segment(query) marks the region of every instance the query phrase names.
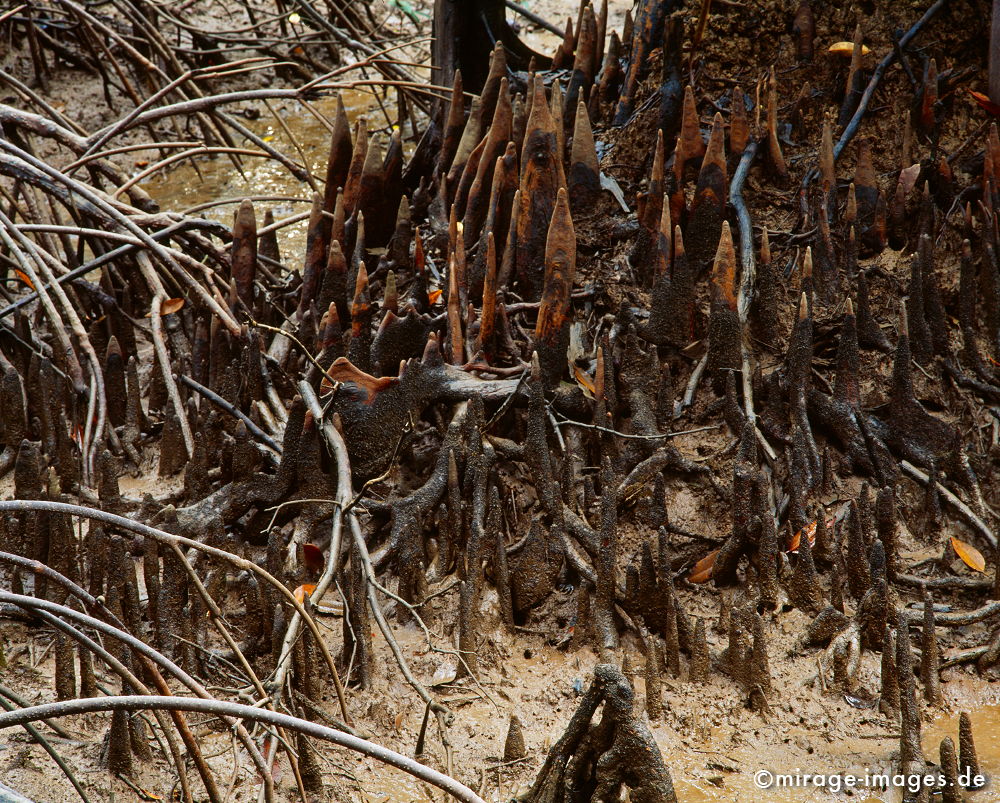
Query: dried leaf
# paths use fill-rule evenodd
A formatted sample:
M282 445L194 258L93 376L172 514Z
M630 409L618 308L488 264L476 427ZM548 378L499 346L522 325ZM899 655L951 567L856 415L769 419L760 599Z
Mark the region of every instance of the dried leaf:
M440 686L451 682L457 677L456 665L448 663L442 663L436 669L432 677L431 686Z
M920 163L916 163L901 171L899 178L899 182L902 186L904 196L908 195L914 188L919 177L921 167Z
M185 298L171 298L162 302L160 309L160 316L163 317L177 312L182 309L185 303ZM151 313L147 313L145 317L147 318L151 317Z
M325 565L325 558L322 550L314 544L307 543L303 545L303 562L309 570L316 572L322 571Z
M850 41L842 41L832 44L828 49L828 53L840 55L849 57L853 55L854 43ZM871 52L868 47L862 44L862 55L866 55Z
M316 584L303 584L298 586L293 593L297 601L301 604L303 604L306 596L312 594L316 587Z
M27 274L22 271L18 269L14 270L16 276L26 285L33 291L36 289Z
M796 553L800 545L802 533L804 532L808 534L810 545L814 545L817 525L817 521L813 521L801 530L795 533L790 540L788 550L790 553Z
M688 577L688 581L692 583L703 583L711 579L715 561L719 553L720 549L715 549L695 564Z
M185 303L185 298L170 298L161 304L161 316L163 316L175 313L182 309Z
M844 700L853 707L859 709L872 709L878 704L879 698L877 697L862 697L850 694L844 694Z
M990 100L988 96L970 89L969 92L975 101L986 111L995 117L1000 117L1000 105L997 104Z
M955 537L951 537L951 544L958 557L968 566L975 571L980 572L984 572L986 564L985 559L981 552L973 546Z
M591 399L595 398L596 393L596 389L592 380L589 375L578 366L573 365L574 376L577 383L583 391L586 396Z
M398 735L401 731L401 727L404 719L404 712L400 711L396 716L394 722L394 729Z
M622 208L624 212L629 213L631 212L625 198L621 188L616 179L602 172L600 175L600 180L601 188L611 193Z

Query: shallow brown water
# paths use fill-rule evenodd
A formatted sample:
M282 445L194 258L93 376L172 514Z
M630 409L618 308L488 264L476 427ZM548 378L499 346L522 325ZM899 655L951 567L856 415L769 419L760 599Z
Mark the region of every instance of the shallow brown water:
M196 170L189 161L179 163L175 169L158 174L142 185L164 210L189 212L230 225L235 209L244 197L267 196L283 199L255 201L259 226L265 210L272 209L276 222L309 211L312 193L310 186L294 177L282 165L270 159L243 157L243 174L225 157L199 158ZM329 128L297 102L271 103L305 154L318 187L322 188L322 181L329 145ZM267 142L296 161L301 160L295 144L263 104L260 118L254 121L241 121ZM352 124L359 115L369 113L371 130L386 123L372 94L345 89L341 95ZM299 254L304 253L307 219L278 229L279 247L290 268L298 267ZM318 113L331 121L336 109L336 95L329 95L311 104Z

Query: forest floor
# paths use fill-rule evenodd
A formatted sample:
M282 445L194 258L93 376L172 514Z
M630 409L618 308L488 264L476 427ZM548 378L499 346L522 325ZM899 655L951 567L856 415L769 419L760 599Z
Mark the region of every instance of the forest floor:
M822 651L796 645L812 617L791 606L765 616L773 691L766 716L750 709L746 694L721 671L698 685L681 676L663 681L664 717L650 725L672 774L680 802L763 800L752 781L757 770L838 774L888 770L898 749L898 725L868 705L879 693L880 656L866 651L851 695L825 687L816 678ZM576 589L561 586L510 633L500 625L480 633L479 676L453 683L453 657L430 650L420 630L390 603L385 609L412 669L456 715L450 731L455 776L491 801L507 801L532 782L549 748L563 732L598 658L590 646L572 637ZM798 233L800 177L815 163L823 116L844 78L847 59L826 50L863 26L869 69L891 48L893 32L911 25L927 7L922 0L817 4L816 54L811 63L798 60L790 27L794 3L715 2L691 73L705 131L716 109L727 109L734 83L751 93L772 65L779 77L780 116L786 121L805 83L811 87L795 126L782 132L791 183L777 188L763 168L754 167L744 191L755 223L770 231L773 258L787 276L779 306L786 321L799 302L804 239ZM922 33L908 55L918 79L925 59L936 58L939 72L971 66L972 73L946 98L934 153L947 155L961 187L973 181L970 164L985 140L987 117L965 92L985 85L985 2L955 0ZM665 503L672 528L695 536L669 534L679 595L689 616L705 620L711 653L717 657L729 642L724 621L741 592L686 582L687 570L729 533L731 508L706 482L668 476ZM943 703L923 708L925 754L935 757L941 736L957 737L957 712L971 711L982 767L988 775L1000 776L1000 671L964 663L942 670ZM577 284L597 287L593 316L614 315L622 303L645 310L650 298L635 283L626 261L627 243L609 244L610 228L627 217L607 192L593 218L576 220L578 243ZM385 641L376 633L376 680L371 690L349 690L350 713L366 737L411 755L425 708L400 677ZM247 184L222 160L199 164L204 183L186 166L146 183L147 190L167 209L182 209L247 192L306 198L304 188L272 164L253 169ZM1000 507L996 418L971 394L916 372L917 396L930 410L961 426L988 506ZM896 487L903 564L933 562L960 576L972 574L950 549L949 537L976 542L968 526L948 513L940 529L925 534L924 486L903 475ZM330 799L392 803L441 797L399 772L323 747ZM862 126L884 192L900 164L903 128L914 91L898 63L888 71ZM32 703L52 698L53 666L50 632L0 619L0 647L7 657L0 681ZM602 172L618 181L630 206L649 174L658 111L654 104L624 129L596 128ZM704 464L727 483L733 475L733 435L721 422L719 399L706 383L673 428L678 431L712 427L671 441L684 457ZM71 800L73 792L51 760L22 733L0 733L0 780L37 801ZM53 78L48 100L90 131L112 118L102 101L100 82L65 68ZM894 343L895 301L906 292L910 253L888 249L860 263L871 268L873 309ZM101 730L91 718L80 717L62 722L74 738L54 740L98 799L110 799L108 775L98 764ZM231 783L227 800L250 800L255 787L249 764L226 731L194 721L194 727L220 777ZM453 644L457 589L449 576L427 590L436 596L422 610L437 645ZM880 410L888 401L892 363L883 353L862 351L862 394L865 410ZM947 310L956 309L961 227L946 224L938 241L937 264ZM814 367L829 375L845 296L817 312ZM149 446L140 478L121 477L122 493L136 499L148 490L166 500L181 487L181 477L157 479L155 446ZM621 567L632 563L653 531L639 503L620 513ZM326 148L325 129L289 103L283 115L320 171ZM835 455L833 480L818 500L832 519L860 492L862 478L848 474ZM944 659L988 639L991 631L982 623L939 630ZM522 761L503 762L504 742L511 712L522 720L528 754ZM141 770L141 788L166 800L173 784L165 767L153 763ZM622 643L640 699L645 692L643 648L627 633ZM814 790L772 790L768 801L830 800L830 793ZM533 0L530 8L562 26L568 5L558 0ZM351 117L366 114L371 130L380 127L380 113L361 95L347 99ZM853 172L856 148L852 144L837 165L841 202ZM780 343L764 344L764 374L784 361L786 330ZM521 21L526 42L550 50L556 38ZM286 255L300 250L305 223L284 231L281 248ZM283 799L294 799L294 780L280 760L275 776ZM945 592L935 601L975 608L974 595ZM322 618L332 650L341 643L340 619ZM620 29L628 2L613 0L608 30ZM851 800L893 801L898 794L858 790ZM931 156L932 144L914 138L913 162ZM525 478L510 476L506 488L530 499ZM657 52L644 90L655 93L660 56ZM304 208L296 202L274 202L278 218ZM142 797L113 780L115 800ZM131 171L145 157L142 152L117 157ZM900 607L920 603L917 590L899 593ZM507 513L515 525L528 515L525 502ZM25 69L14 48L3 57L9 67ZM281 129L261 124L259 129L283 144ZM324 705L335 710L333 686L324 688ZM229 222L232 205L207 213ZM995 787L978 794L981 800L999 800ZM699 4L688 2L690 30ZM699 299L707 322L708 290ZM987 573L995 571L995 558L987 552ZM376 491L386 497L393 489L385 482ZM689 371L701 353L687 354Z

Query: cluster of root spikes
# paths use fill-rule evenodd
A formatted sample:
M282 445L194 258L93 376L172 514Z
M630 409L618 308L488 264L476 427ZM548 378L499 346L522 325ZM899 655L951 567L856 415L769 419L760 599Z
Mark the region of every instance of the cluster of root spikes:
M394 633L416 622L431 649L454 660L459 678L480 678L485 632L517 628L568 592L575 627L553 637L563 649L593 648L600 662L563 737L549 751L528 800L613 800L624 785L638 801L675 801L672 781L647 723L662 716L661 679L727 674L762 717L771 713L767 620L793 607L811 615L798 649L820 650L819 689L856 696L862 654L881 652L881 692L869 703L900 728L899 765L921 770L920 705L941 703L939 632L997 620L1000 574L987 577L977 542L996 565L993 514L980 482L996 454L921 399L961 398L968 407L998 409L1000 144L995 124L980 136L981 162L965 188L943 156L911 163L910 152L939 125L938 77L931 61L920 87L902 166L886 185L874 173L869 142L859 139L853 177L838 175L835 161L863 122L871 92L855 69L816 146L818 165L803 178L795 279L787 277L742 195L751 170L763 186L788 184L773 71L753 92L767 108L754 124L741 90L703 132L693 89L679 79L683 26L668 2L643 1L623 33L606 36L606 7L585 6L547 70L510 71L498 46L482 90L467 104L461 78L407 163L398 131L387 144L336 113L323 192L314 197L305 256L280 255L271 217L242 202L229 229L197 218L142 212L93 185L115 177L92 168L89 183L32 155L31 138L58 132L36 115L6 115L0 153L8 204L0 214L3 270L27 286L0 314L0 470L13 473L13 500L0 503L3 614L55 632L55 704L0 715L0 727L78 711L113 711L103 755L110 770L126 776L150 756L144 721L127 711L150 708L183 797L222 801L218 782L182 711L211 711L235 726L267 799L275 797L271 764L285 755L303 794L323 787L324 773L305 738L341 739L470 801L477 793L446 777L457 771L448 732L455 714L408 664ZM427 712L413 761L352 737L351 693L383 683L372 632ZM602 173L593 129L597 121L648 140L649 172L634 215L621 214L618 185ZM690 487L709 521L728 518L724 532L692 533L672 523L667 498ZM710 654L704 617L689 616L677 587L717 596L726 650ZM945 738L939 761L947 774L978 765L966 717L958 753ZM1000 656L1000 636L985 636L952 659L988 670ZM121 491L120 477L152 471L184 481L135 497ZM645 715L621 659L627 642L645 652ZM662 123L651 134L628 124L651 80ZM945 557L910 567L902 546L915 534ZM905 478L924 490L916 517L903 522L898 495ZM959 568L940 533L945 522L965 534L958 553L978 574ZM888 249L912 254L902 281L874 258ZM812 10L804 0L795 19L804 58ZM220 676L254 709L208 691ZM341 635L321 636L318 615L342 615ZM524 740L513 717L506 757L521 759ZM683 453L674 440L695 430L706 449ZM663 53L662 77L643 74L656 50ZM901 53L940 2L900 40ZM920 629L919 668L914 666L911 626ZM332 712L318 704L331 685L338 701Z

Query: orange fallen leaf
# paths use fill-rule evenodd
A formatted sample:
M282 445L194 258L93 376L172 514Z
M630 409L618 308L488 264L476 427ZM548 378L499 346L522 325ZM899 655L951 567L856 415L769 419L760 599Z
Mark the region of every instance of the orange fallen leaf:
M14 270L16 276L26 285L33 291L36 289L27 274L19 269Z
M574 365L573 367L575 379L579 385L590 398L594 398L596 395L596 389L593 381L588 374L579 367Z
M444 292L440 289L437 289L429 291L428 296L429 300L431 304L437 304L441 299Z
M984 572L986 564L985 559L981 552L973 546L955 537L951 537L951 544L955 552L962 560L965 564L975 571L980 572Z
M403 723L404 717L404 712L400 711L395 717L394 726L395 731L399 734Z
M160 317L172 314L177 312L185 305L185 298L170 298L162 302L160 309ZM146 318L151 317L151 312L146 314Z
M987 95L970 89L969 92L975 101L986 111L995 117L1000 117L1000 106L992 101L990 99Z
M301 604L303 604L306 596L312 594L316 587L315 584L303 584L298 586L293 593L297 601Z
M790 540L789 544L788 551L793 553L797 551L800 545L802 533L808 533L810 546L815 543L815 536L817 525L817 521L813 521L801 530L795 533Z
M720 549L715 549L695 564L688 577L688 581L694 583L703 583L711 579L715 561L719 553Z
M846 56L853 56L854 43L850 41L841 41L833 44L828 48L828 53ZM862 44L861 49L862 51L862 55L866 55L871 51L868 47Z

